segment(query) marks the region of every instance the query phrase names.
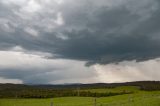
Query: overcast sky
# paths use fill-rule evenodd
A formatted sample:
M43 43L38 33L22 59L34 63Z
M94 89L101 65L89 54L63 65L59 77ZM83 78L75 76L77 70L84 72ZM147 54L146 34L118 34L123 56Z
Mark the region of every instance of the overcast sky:
M103 82L107 83L132 81L147 80L160 80L160 0L0 0L0 83L21 83L44 84L82 83L92 83Z

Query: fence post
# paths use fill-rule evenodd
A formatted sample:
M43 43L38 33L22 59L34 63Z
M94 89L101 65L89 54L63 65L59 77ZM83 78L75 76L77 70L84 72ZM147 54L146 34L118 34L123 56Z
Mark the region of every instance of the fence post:
M50 106L53 106L53 102L52 101Z
M77 87L77 95L79 98L80 94L80 87Z
M95 96L94 101L94 106L97 106L97 100Z

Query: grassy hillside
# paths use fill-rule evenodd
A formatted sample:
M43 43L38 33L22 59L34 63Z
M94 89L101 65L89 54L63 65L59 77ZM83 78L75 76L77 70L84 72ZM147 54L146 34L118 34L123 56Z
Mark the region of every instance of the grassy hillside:
M118 86L120 87L110 88L96 89L91 89L79 90L82 91L89 91L95 93L102 93L111 92L115 93L124 92L137 92L141 89L137 86Z
M115 92L117 93L120 92L132 92L131 94L127 94L119 95L104 97L96 97L96 106L160 106L160 91L146 91L140 90L140 88L136 86L121 86L113 88L87 89L83 89L79 91L87 91L95 93ZM51 106L51 103L55 104L52 106L94 106L95 102L95 97L55 97L57 98L43 99L0 99L0 106Z
M138 92L138 90L149 91L160 91L160 82L156 81L139 81L141 82L136 82L118 83L108 84L104 83L90 84L79 84L61 85L27 85L19 84L21 85L11 84L0 84L0 98L46 98L65 97L75 96L88 97L105 97L118 95L131 94L135 92Z
M134 94L120 95L119 96L105 97L97 98L97 101L96 106L160 106L160 92L156 91L157 92L146 92ZM94 98L90 97L61 97L61 98L43 99L0 99L0 106L50 106L51 104L52 101L54 105L55 106L93 106L94 102Z

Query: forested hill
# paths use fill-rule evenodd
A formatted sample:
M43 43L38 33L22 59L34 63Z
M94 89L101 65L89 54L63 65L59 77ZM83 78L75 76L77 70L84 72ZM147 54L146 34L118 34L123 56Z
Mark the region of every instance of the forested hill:
M79 83L77 84L63 84L51 85L47 84L49 85L42 84L44 85L40 85L26 84L13 84L9 83L3 84L0 83L0 90L9 89L13 89L11 90L18 89L33 89L31 88L36 89L73 89L79 87L83 89L88 88L111 88L119 86L139 86L141 90L160 90L160 81L135 81L137 82L133 82L117 83L100 83L84 84Z
M33 85L15 84L0 84L0 98L47 98L56 97L73 96L77 96L77 89L85 90L86 89L95 89L110 88L114 88L120 86L138 86L140 90L151 91L160 90L160 81L139 81L135 82L117 83L103 83L85 84L73 84L55 85ZM131 93L133 92L121 92L119 93L110 93L108 94L102 93L97 95L103 96L117 95ZM80 95L85 96L95 96L98 94L95 94L91 92L86 92L82 91L84 92L80 92Z

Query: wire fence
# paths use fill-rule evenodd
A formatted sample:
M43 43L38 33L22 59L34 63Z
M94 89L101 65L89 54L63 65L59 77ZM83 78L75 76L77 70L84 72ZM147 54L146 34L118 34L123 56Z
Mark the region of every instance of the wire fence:
M87 103L83 104L85 103L77 104L54 104L52 101L50 106L123 106L128 104L131 103L133 104L134 101L132 99L126 100L128 101L119 102L115 102L105 103L97 102L96 98L93 102L86 104Z
M50 106L136 106L137 104L136 100L138 100L132 97L127 97L129 98L122 101L117 101L115 100L114 102L110 102L106 103L97 101L96 98L93 100L94 101L87 104L82 104L84 103L80 104L53 104L52 102ZM150 104L146 104L146 100L151 97L146 96L142 96L144 97L138 99L141 101L139 105L137 106L154 106ZM160 98L160 96L155 95L153 96L152 94L152 98ZM158 106L160 106L159 104Z
M151 98L155 99L160 100L160 95L156 94L158 95L154 94L156 95L149 95L151 96L145 95L144 95L138 98L133 96L129 96L126 98L120 100L108 101L109 102L105 101L104 103L104 99L102 102L101 98L93 98L89 100L91 101L86 102L88 103L82 101L75 103L71 104L73 103L71 103L72 99L69 99L69 101L65 102L63 100L61 101L63 102L59 101L58 102L53 99L53 97L49 102L48 100L40 103L37 102L39 101L37 101L32 104L32 102L30 106L156 106L154 105L152 105L145 102L147 101ZM13 104L8 106L29 106L28 103L29 105L30 101L26 101L23 105L18 103L16 103L16 105ZM3 106L5 105L1 105L1 104L0 102L0 106ZM137 102L137 100L140 101L140 102ZM158 106L160 106L160 105L155 105ZM160 102L158 103L160 104ZM138 103L138 105L136 104ZM44 104L41 104L42 103Z
M99 103L95 105L96 104L91 103L89 104L81 104L75 105L77 104L71 104L73 105L70 104L66 105L68 104L62 105L64 104L60 104L50 105L53 106L123 106L129 104L127 103Z

